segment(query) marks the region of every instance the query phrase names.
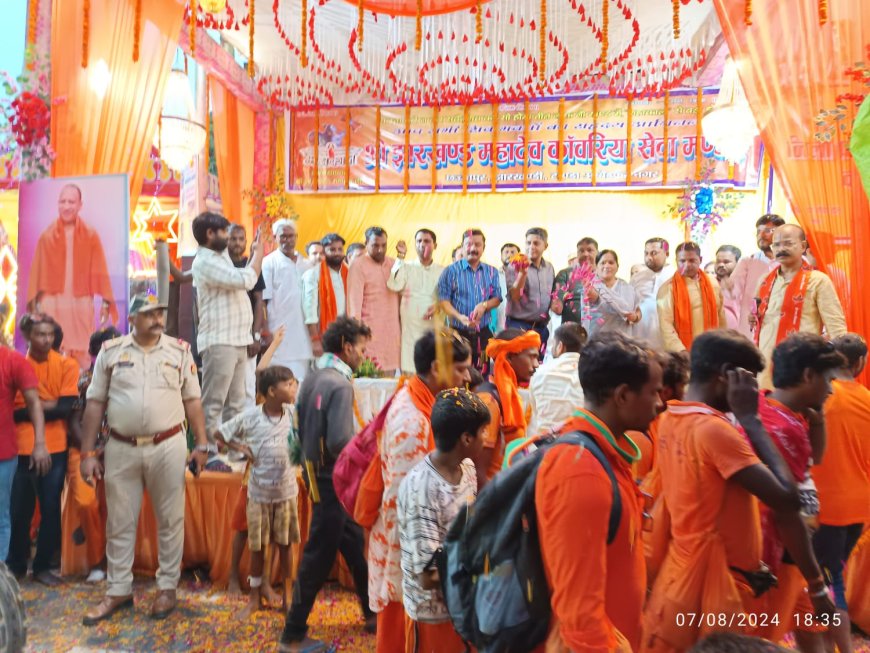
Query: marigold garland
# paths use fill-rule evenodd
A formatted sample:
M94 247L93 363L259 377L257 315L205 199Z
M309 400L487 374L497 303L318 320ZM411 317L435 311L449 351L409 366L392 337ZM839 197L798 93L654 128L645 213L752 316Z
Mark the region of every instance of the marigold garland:
M497 150L499 131L499 102L497 101L492 104L492 135L490 164L491 168L491 192L496 192L497 188Z
M350 174L351 136L351 108L349 105L346 110L346 130L344 159L344 166L345 190L349 190L350 182Z
M462 193L467 195L468 181L469 141L469 117L470 105L466 103L463 108L463 137L462 160Z
M476 31L476 35L475 42L476 44L481 42L483 37L483 23L482 0L477 0L476 5L475 27Z
M268 115L268 126L269 154L268 177L267 181L270 188L274 186L276 164L276 127L275 123L276 119L273 110L269 108ZM207 155L208 149L206 146L205 150ZM207 166L205 169L208 170Z
M609 42L609 0L604 0L602 4L602 17L601 40L601 70L602 74L606 73L607 69Z
M141 16L142 8L142 0L136 0L134 11L134 28L133 51L132 57L134 62L138 62L140 53Z
M411 145L410 147L411 111L410 103L405 105L404 119L405 127L403 153L404 158L403 181L403 193L407 194L409 189L410 173Z
M700 180L702 170L701 166L702 150L702 135L703 99L703 88L698 86L696 97L696 143L695 176L696 180Z
M828 0L819 0L818 8L819 18L819 24L824 25L828 22Z
M249 0L249 56L247 70L249 76L252 80L255 74L254 53L255 18L255 0Z
M540 32L539 36L540 44L539 79L543 83L546 78L546 52L547 20L547 0L541 0L540 11Z
M190 15L189 18L189 43L191 56L195 55L196 28L197 12L197 0L189 0Z
M312 183L314 192L319 190L319 150L320 128L320 109L318 105L315 109L314 152L313 151L314 157L313 176Z
M633 98L629 95L627 105L626 130L626 146L627 150L626 155L626 186L630 186L632 181L632 133L633 111Z
M88 68L89 46L89 30L90 8L90 0L84 0L83 5L83 14L82 57L81 68Z
M415 50L420 52L422 40L422 22L423 4L422 0L417 0L416 5L416 21L415 44Z
M380 192L380 182L381 162L380 158L381 140L381 106L376 106L375 129L375 146L376 150L375 173L375 192Z
M565 102L564 97L559 99L558 112L558 117L559 121L558 126L557 157L557 178L559 182L563 181L564 161L565 155L563 151L564 147L564 133L565 111Z
M527 177L529 162L529 138L530 116L529 99L524 99L524 113L523 136L523 147L524 151L523 162L523 190L526 191L527 187Z
M662 186L667 185L668 174L669 152L668 132L669 130L669 106L670 92L667 88L664 95L663 122L663 131L664 151L662 173Z
M358 33L357 48L358 52L362 52L363 47L364 27L364 14L365 10L363 0L358 0L358 24L357 29Z
M30 0L28 7L27 32L27 46L36 46L38 12L39 4L39 0Z
M680 0L672 0L672 7L673 15L672 19L673 25L673 36L674 40L680 39Z
M439 113L439 109L438 105L433 105L432 110L432 144L431 167L431 192L435 193L437 184L437 165L438 161L437 156L437 133Z
M752 0L745 0L744 11L744 19L745 25L749 26L753 24L752 19Z
M591 184L593 187L597 185L597 172L596 141L598 122L598 93L593 93L593 127L591 143Z
M307 47L307 18L308 14L307 7L307 0L301 0L301 9L300 18L301 22L300 51L300 63L303 68L306 68L308 64Z

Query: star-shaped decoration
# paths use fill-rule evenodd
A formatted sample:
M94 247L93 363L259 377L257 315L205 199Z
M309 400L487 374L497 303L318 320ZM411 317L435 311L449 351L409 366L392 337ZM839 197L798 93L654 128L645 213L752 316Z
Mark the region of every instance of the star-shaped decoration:
M147 209L137 209L133 216L134 230L132 237L132 244L146 243L148 248L153 253L155 240L164 240L169 244L178 244L177 222L178 218L178 210L164 210L161 206L158 199L153 197Z

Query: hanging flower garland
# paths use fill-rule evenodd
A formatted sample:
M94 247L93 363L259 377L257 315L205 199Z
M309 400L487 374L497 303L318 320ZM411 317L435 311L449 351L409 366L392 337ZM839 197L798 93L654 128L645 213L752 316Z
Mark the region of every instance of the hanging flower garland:
M497 147L499 136L499 115L500 103L497 101L492 104L492 129L491 152L490 162L491 172L491 192L496 192L497 188Z
M597 170L596 141L595 136L597 135L598 123L598 93L593 93L593 128L592 135L593 139L592 143L591 160L591 184L593 187L597 185Z
M565 156L564 147L564 133L565 111L565 102L564 97L559 99L558 112L558 118L559 122L558 126L557 155L557 181L563 181L564 169L564 160Z
M672 19L673 27L673 37L676 42L680 37L680 0L672 0L672 9L673 15Z
M476 6L475 17L475 28L476 34L475 43L478 44L482 41L483 35L483 23L482 0L477 0Z
M607 73L609 42L609 0L603 0L602 9L601 45L601 73L603 74Z
M138 63L140 52L141 22L142 4L142 0L136 0L134 12L134 29L133 52L133 61Z
M28 5L27 34L27 46L35 46L36 42L39 4L38 0L31 0Z
M626 186L630 186L632 181L632 134L633 112L633 99L630 95L627 100L626 133Z
M468 184L468 169L470 157L469 154L469 117L470 105L466 103L463 108L463 138L462 161L463 170L462 177L462 194L467 194Z
M308 14L307 5L307 0L301 0L301 4L300 19L301 23L300 46L300 63L303 68L306 68L308 64L307 47L307 18Z
M739 203L739 195L731 190L713 184L715 169L714 165L706 165L699 180L687 180L677 200L666 208L664 215L679 221L691 236L693 242L702 243L713 230L736 209Z
M696 93L696 103L695 120L696 118L695 171L696 179L700 179L702 174L702 151L703 133L702 128L703 106L703 87L698 87Z
M523 144L523 191L527 190L527 180L529 161L529 144L530 116L529 101L527 98L524 102Z
M319 145L321 129L320 118L320 109L319 106L315 108L314 115L314 134L313 153L314 157L313 172L313 190L315 191L319 190L319 176L320 172L319 167Z
M189 7L190 11L189 16L189 43L191 56L195 56L196 49L195 45L196 37L197 7L197 0L189 0Z
M745 25L750 26L753 24L752 19L752 0L745 0L744 11L744 21Z
M420 52L422 40L422 26L423 4L423 0L417 0L416 5L416 15L415 50Z
M255 0L249 0L249 55L247 67L247 71L250 78L253 79L255 74L254 51L255 21Z
M438 160L437 153L439 106L433 104L432 111L432 145L431 168L431 191L433 194L436 190L437 182L437 176Z
M50 63L37 55L35 46L30 46L26 49L24 70L15 80L7 72L0 73L0 83L7 97L0 99L0 151L20 161L22 178L29 181L49 176L51 172L51 165L56 155L50 143L51 106L63 103L63 98L51 98L49 77Z
M242 191L242 197L250 201L252 218L255 225L270 225L275 221L282 218L297 220L298 216L293 203L294 195L286 191L283 172L276 171L272 184L261 184Z
M83 24L82 47L82 55L81 68L88 68L89 50L89 30L90 8L90 0L84 0L83 5Z
M828 20L828 0L819 0L818 8L819 20L819 25L825 25Z
M539 58L539 81L543 83L546 78L546 64L547 20L547 0L541 0L540 9L540 25L539 42L540 51Z
M363 0L358 0L358 23L357 30L358 34L357 43L357 48L358 52L363 52L364 20L365 10Z
M376 132L375 135L375 192L380 192L380 187L381 159L380 153L381 147L381 108L378 104L376 108L375 127Z

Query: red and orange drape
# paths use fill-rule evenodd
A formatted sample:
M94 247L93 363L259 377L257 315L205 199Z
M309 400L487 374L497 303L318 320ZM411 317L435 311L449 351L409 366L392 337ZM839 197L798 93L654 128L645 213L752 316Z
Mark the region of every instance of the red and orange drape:
M252 109L234 96L218 79L210 76L211 107L214 124L214 138L218 178L224 215L232 222L242 224L250 235L253 231L250 202L242 196L242 191L254 187L254 135L255 115Z
M866 58L866 49L870 42L870 3L851 0L827 0L828 21L820 26L818 0L753 0L752 25L745 25L745 0L714 0L731 55L735 59L747 97L761 130L762 138L798 220L807 233L814 255L832 279L845 307L849 329L870 337L870 302L864 281L870 277L870 211L867 197L848 147L850 130L859 107L837 98L845 94L862 93L861 83L848 77L844 71ZM848 105L843 121L834 123L827 141L815 119L822 111L835 109L839 103Z
M163 101L165 83L171 67L183 18L184 6L181 0L152 0L142 3L140 53L140 61L133 63L133 38L135 15L135 0L90 0L88 39L88 59L91 66L104 59L112 76L104 97L100 98L89 86L89 69L81 67L82 38L84 17L82 0L56 0L52 3L51 62L51 97L64 100L52 109L51 126L51 142L57 153L53 169L54 176L130 173L131 206L135 206L141 189Z

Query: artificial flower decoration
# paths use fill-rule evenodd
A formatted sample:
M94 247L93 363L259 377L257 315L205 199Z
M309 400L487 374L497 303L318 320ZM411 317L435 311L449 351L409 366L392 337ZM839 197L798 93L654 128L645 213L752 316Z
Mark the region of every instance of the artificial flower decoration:
M693 242L702 243L719 224L732 213L738 203L738 195L729 189L716 186L712 183L714 167L708 164L702 171L700 179L687 181L675 203L668 206L665 215L679 220L687 230Z
M518 273L525 271L529 268L530 262L526 255L522 253L518 253L511 258L509 262L513 269Z

